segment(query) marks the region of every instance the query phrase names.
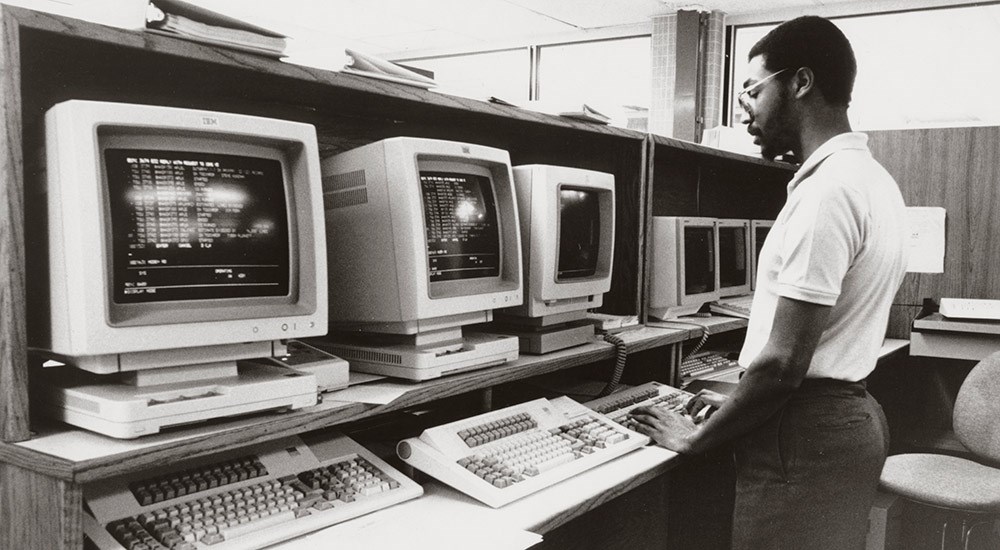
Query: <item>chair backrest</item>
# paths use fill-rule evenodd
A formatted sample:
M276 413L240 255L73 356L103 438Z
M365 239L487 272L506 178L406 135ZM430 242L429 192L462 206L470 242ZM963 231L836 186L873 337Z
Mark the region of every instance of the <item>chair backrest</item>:
M970 451L991 462L1000 464L1000 350L980 361L972 370L964 381L957 396L953 415L953 425L956 436Z

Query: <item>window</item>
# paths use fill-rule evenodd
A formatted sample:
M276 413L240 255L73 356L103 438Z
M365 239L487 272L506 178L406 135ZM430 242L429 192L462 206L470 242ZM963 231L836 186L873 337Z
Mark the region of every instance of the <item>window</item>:
M647 36L630 38L545 46L540 47L538 69L538 99L547 103L552 102L562 105L585 103L612 118L616 125L635 127L643 123L634 121L647 119L651 95L651 38Z
M530 83L530 51L527 47L519 49L422 59L400 62L406 65L432 71L441 91L478 99L485 100L492 96L516 103L529 100Z
M1000 124L1000 105L995 88L988 84L995 81L995 68L1000 66L1000 5L986 5L838 18L833 20L852 43L858 63L858 73L849 115L854 128L859 130L996 125ZM735 97L742 85L747 54L754 43L776 25L737 27L734 33L732 87L730 93L731 122L736 126L742 111L735 104Z
M483 100L493 96L519 105L531 100L539 100L549 106L569 109L585 103L612 118L612 124L645 130L651 94L651 40L649 36L642 36L573 43L546 45L508 50L399 61L405 65L433 71L440 91ZM537 51L538 62L534 65L536 84L532 90L532 51Z

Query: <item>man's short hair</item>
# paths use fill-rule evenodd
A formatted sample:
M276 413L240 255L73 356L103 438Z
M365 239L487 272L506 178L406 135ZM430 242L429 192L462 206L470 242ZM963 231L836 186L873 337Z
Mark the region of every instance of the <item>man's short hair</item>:
M850 43L840 29L827 19L816 16L803 16L786 22L773 29L757 42L749 52L748 61L762 54L765 68L773 72L785 69L795 70L802 67L809 67L814 74L816 86L829 103L847 106L850 102L857 70L856 60Z

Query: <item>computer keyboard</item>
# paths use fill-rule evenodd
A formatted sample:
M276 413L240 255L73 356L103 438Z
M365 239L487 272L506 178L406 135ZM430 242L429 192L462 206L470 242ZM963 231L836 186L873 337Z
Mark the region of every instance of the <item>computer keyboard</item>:
M946 317L957 319L965 319L995 321L1000 320L1000 300L976 299L941 298L940 303L939 312Z
M398 455L408 464L490 506L499 507L552 485L643 446L649 441L648 437L628 430L590 409L566 397L539 399L427 429L419 437L402 440L397 447Z
M702 352L693 355L683 360L679 368L679 372L682 379L701 376L719 371L728 370L734 368L741 368L737 362L717 353L711 352Z
M640 407L659 407L681 413L685 412L684 407L693 394L658 382L652 381L641 385L621 390L610 395L587 402L586 406L633 431L636 421L627 415L634 409Z
M733 297L723 298L709 304L709 310L713 313L744 318L749 320L754 295L752 294Z
M325 433L320 435L285 438L247 450L225 453L191 463L182 468L153 475L142 473L99 482L84 487L84 499L90 514L84 514L84 533L99 549L155 550L193 550L209 548L213 550L256 549L356 517L422 495L422 487L345 435Z

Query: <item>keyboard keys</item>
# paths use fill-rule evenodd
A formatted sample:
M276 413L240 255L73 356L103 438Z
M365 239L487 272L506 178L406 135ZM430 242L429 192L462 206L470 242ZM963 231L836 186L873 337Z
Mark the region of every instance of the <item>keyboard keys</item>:
M534 477L593 452L625 441L630 435L596 421L587 419L577 421L545 431L539 430L515 433L504 437L495 444L479 453L461 458L456 461L457 465L470 471L487 483L498 488L510 487L522 481L527 477ZM520 419L516 423L533 424L537 427L537 421ZM458 436L464 439L463 432L459 432Z
M649 441L647 437L628 431L587 407L567 397L558 397L553 399L538 399L425 429L419 437L404 439L397 447L397 454L405 462L487 505L498 507L535 493L576 475L580 474L641 447ZM470 446L467 441L471 437L494 431L492 440Z
M129 486L140 506L147 506L214 488L268 475L267 470L256 457L248 456L217 463L204 465L198 468L183 471L139 481Z
M739 367L738 363L722 355L710 352L696 355L685 359L680 365L679 369L681 377L692 377L716 371Z
M629 416L629 412L638 407L656 407L684 414L687 401L692 397L692 393L655 382L651 382L637 387L627 388L609 396L597 399L588 403L587 406L604 414L625 428L635 431L637 422Z
M521 413L460 431L457 435L470 447L474 447L535 428L538 424L526 413Z
M207 476L218 481L215 493L198 495L193 498L108 523L106 527L109 533L128 550L195 550L199 545L210 546L240 538L312 515L350 505L359 499L375 498L382 494L404 489L399 481L362 456L354 457L299 473L237 486L233 484L268 476L267 469L253 457L209 465L202 468L134 483L129 487L141 503L150 501L165 502L177 497L200 492L194 480L200 477L208 488ZM139 492L148 492L150 499L139 498Z

